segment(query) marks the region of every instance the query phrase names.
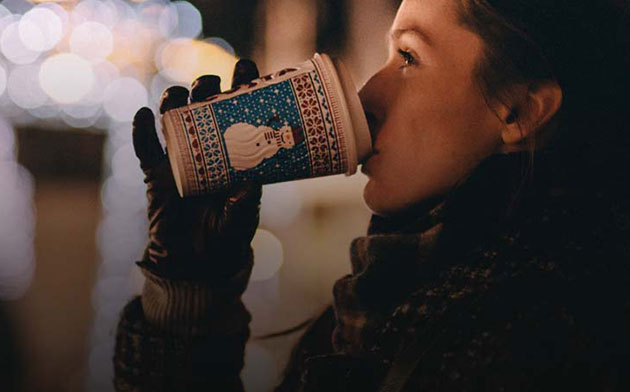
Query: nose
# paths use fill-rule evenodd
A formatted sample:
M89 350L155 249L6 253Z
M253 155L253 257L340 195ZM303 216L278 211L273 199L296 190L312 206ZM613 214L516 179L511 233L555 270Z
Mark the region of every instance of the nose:
M373 146L375 146L378 132L385 117L386 111L387 91L382 71L372 76L359 92L359 96L366 116L371 136Z

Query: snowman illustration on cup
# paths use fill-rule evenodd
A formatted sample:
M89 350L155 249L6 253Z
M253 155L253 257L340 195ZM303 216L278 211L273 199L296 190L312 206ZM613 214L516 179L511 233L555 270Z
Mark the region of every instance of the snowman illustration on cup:
M238 171L243 171L251 169L257 166L265 159L273 157L282 148L289 149L294 147L304 140L304 136L300 128L296 128L286 125L277 130L270 126L273 121L278 121L278 117L275 116L269 120L267 124L257 127L251 124L242 122L234 124L227 129L224 134L224 138L230 162L232 168Z

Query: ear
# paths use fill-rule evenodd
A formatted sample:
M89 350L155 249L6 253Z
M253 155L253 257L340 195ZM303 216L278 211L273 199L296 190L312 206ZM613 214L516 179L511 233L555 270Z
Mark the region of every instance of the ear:
M507 150L512 149L526 140L536 135L537 132L544 128L558 111L562 103L563 95L561 87L554 81L548 80L525 86L516 89L516 98L512 103L512 108L504 107L501 111L500 115L504 125L501 136Z

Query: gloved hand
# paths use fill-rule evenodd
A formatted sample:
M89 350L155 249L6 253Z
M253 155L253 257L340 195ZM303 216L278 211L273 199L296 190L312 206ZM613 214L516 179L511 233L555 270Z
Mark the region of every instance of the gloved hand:
M162 149L156 133L154 116L151 110L145 107L136 112L133 124L133 140L134 148L144 174L147 188L149 227L149 243L140 264L161 276L169 278L199 280L228 278L241 269L251 250L250 244L259 223L259 213L262 185L252 183L241 185L220 193L183 199L179 197L167 156ZM191 84L190 102L199 102L220 92L220 78L213 75L204 75ZM160 115L168 110L187 105L189 98L188 89L174 85L163 92L160 104ZM233 87L247 83L259 76L256 64L248 60L240 60L234 69Z

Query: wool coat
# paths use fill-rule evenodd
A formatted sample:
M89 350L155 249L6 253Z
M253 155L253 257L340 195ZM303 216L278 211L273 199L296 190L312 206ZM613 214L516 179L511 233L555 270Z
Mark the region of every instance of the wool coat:
M630 390L630 257L628 196L617 183L588 179L587 183L565 179L564 170L558 170L558 158L552 150L536 153L533 176L524 177L522 169L530 167L527 154L496 155L486 160L447 197L426 202L392 218L373 216L366 235L353 241L350 248L352 273L339 279L333 287L334 300L331 306L309 326L294 349L282 382L276 387L277 392L377 391L385 381L398 377L405 391L540 391L581 390L614 391ZM178 281L158 274L146 263L139 263L146 278L143 294L124 308L116 336L115 385L118 391L168 391L172 390L243 391L240 375L251 317L239 298L245 289L253 261L251 252L243 255L246 267L227 281ZM409 378L396 373L402 352L412 352Z

